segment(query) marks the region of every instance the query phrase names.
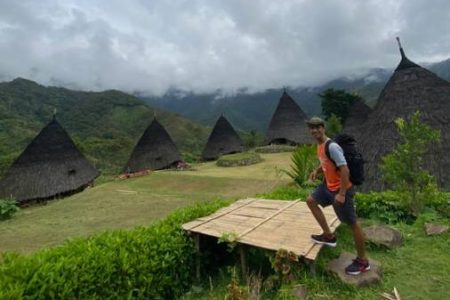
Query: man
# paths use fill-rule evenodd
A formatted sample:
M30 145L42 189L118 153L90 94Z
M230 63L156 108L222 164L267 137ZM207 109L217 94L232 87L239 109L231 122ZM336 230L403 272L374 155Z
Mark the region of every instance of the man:
M312 135L318 143L317 152L320 164L309 176L309 180L314 181L320 173L324 175L324 180L307 199L307 205L324 232L319 235L312 235L311 237L315 243L322 244L335 247L337 240L335 235L331 232L321 209L318 205L324 207L332 205L340 221L351 226L357 252L357 257L345 270L348 275L357 275L361 273L370 270L370 265L365 253L365 245L364 236L361 228L357 221L353 200L354 190L351 182L349 178L349 170L342 149L336 142L329 142L329 154L332 160L328 158L325 148L326 143L329 139L325 133L325 122L320 118L314 117L306 122Z

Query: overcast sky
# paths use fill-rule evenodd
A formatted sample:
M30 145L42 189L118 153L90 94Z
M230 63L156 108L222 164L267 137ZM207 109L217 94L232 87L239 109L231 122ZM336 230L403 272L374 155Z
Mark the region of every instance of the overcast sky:
M130 92L137 91L158 95L172 87L199 92L213 91L219 87L229 92L245 86L254 91L268 88L286 86L309 86L322 83L337 76L356 73L367 68L396 66L400 58L395 39L399 35L408 57L417 62L432 62L450 58L450 1L442 0L221 0L0 0L0 80L9 80L19 76L33 80L45 85L58 85L85 90L119 89Z

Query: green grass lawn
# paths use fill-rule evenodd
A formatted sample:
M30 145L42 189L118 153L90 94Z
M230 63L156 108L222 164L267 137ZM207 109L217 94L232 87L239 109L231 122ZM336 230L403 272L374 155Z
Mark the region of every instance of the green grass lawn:
M116 180L104 183L67 198L49 201L46 205L37 205L23 209L11 219L0 222L0 252L13 251L28 253L41 248L60 244L67 238L90 235L101 231L122 228L130 228L140 225L146 225L164 217L173 210L196 202L213 200L219 198L231 198L236 199L254 196L259 193L267 192L279 185L288 182L287 178L277 172L277 168L289 166L289 154L266 154L264 162L254 166L230 168L219 168L212 162L197 165L193 165L194 171L162 171L154 172L146 176L124 180Z

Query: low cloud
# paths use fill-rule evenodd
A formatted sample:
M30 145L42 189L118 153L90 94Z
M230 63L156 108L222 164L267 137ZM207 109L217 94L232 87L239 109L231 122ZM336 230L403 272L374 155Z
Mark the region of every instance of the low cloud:
M396 66L400 58L394 37L400 36L408 56L419 63L450 58L450 2L442 0L382 1L337 0L321 1L294 0L290 1L187 0L165 1L161 0L89 1L24 0L24 1L0 1L0 78L10 79L21 76L46 84L88 90L120 89L125 91L159 95L172 88L202 92L217 90L234 91L245 86L251 91L284 86L308 86L322 83L337 76L347 75L367 68Z

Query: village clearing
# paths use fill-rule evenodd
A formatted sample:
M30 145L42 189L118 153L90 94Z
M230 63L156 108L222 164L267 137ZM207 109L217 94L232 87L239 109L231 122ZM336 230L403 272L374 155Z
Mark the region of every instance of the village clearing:
M280 170L289 168L291 153L277 153L275 154L262 154L263 162L249 166L224 168L215 166L215 161L197 164L193 164L191 170L183 171L157 171L144 176L123 180L117 179L101 184L69 197L58 200L48 201L46 205L37 204L22 210L11 219L0 223L0 252L13 251L24 253L29 253L45 247L58 245L68 238L87 236L107 230L116 229L127 229L142 225L147 225L164 217L175 209L196 203L220 198L233 199L251 197L261 193L269 192L278 186L290 182L289 178Z
M226 168L216 166L214 162L194 164L191 171L158 171L145 176L124 180L115 179L98 185L73 196L59 200L50 201L45 205L36 205L22 210L11 219L0 223L0 252L13 251L28 254L43 248L59 245L69 238L92 235L103 231L117 229L128 229L138 226L145 226L168 215L174 209L219 198L240 199L270 192L280 186L284 186L292 181L280 170L289 168L291 152L290 153L262 154L264 161L250 166ZM349 226L341 225L338 230L339 243L336 248L323 247L316 261L316 276L305 267L297 283L283 287L274 293L261 291L262 299L293 299L292 290L298 283L307 289L309 299L381 299L383 293L391 292L395 286L402 299L450 299L450 256L447 251L450 247L449 234L427 237L422 226L427 220L427 214L411 225L400 223L394 226L403 234L404 240L403 246L393 249L368 244L368 252L370 257L380 262L383 269L383 276L381 284L363 288L356 288L345 284L326 271L326 265L343 252L355 253ZM232 276L225 267L216 274L211 274L209 279L195 285L182 299L188 300L195 299L224 299ZM366 220L362 223L367 227L376 221ZM245 284L241 280L240 284L245 288Z

